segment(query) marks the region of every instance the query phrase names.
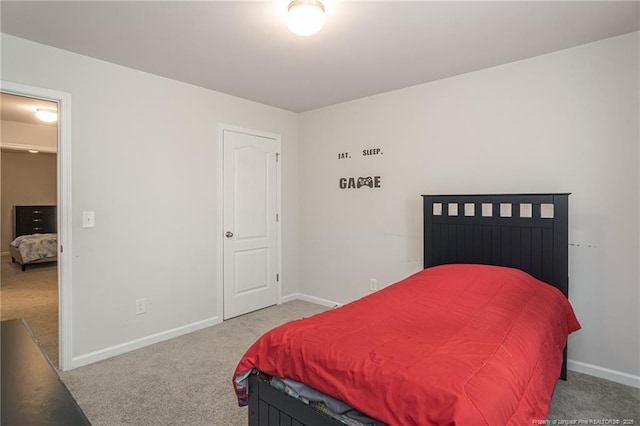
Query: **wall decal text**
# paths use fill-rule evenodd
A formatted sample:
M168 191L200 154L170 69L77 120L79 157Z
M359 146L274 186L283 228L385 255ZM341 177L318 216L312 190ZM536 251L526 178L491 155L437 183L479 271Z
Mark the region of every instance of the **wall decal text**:
M362 151L362 155L364 156L379 155L383 154L382 150L379 148L373 148L371 149L366 149Z
M357 179L353 177L343 178L345 177L339 179L339 189L358 189L363 187L376 188L381 188L381 176L369 176L367 177L358 177Z

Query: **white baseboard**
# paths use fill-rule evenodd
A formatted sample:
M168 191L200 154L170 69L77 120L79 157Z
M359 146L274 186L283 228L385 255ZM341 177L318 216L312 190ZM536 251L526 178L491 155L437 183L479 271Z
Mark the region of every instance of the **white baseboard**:
M87 365L118 355L145 347L157 343L215 325L219 324L223 321L218 316L155 334L114 346L72 358L71 369Z
M223 321L217 316L211 318L124 343L97 351L72 358L71 369L76 368L90 364L118 355L135 350L205 328L219 324ZM640 376L630 374L593 365L569 359L567 365L569 370L601 378L637 388L640 388ZM340 307L344 304L326 299L300 293L292 293L281 298L281 302L284 303L295 300L300 300L331 308Z
M281 303L286 303L295 300L299 299L298 298L299 293L294 293L284 296L281 297Z
M640 376L630 374L597 366L569 359L567 362L567 367L569 370L590 375L623 384L629 386L640 388Z
M300 293L293 293L288 295L281 298L282 304L294 300L300 300L316 304L327 307L333 308L338 307L343 305L343 303L335 302L330 300L308 295Z

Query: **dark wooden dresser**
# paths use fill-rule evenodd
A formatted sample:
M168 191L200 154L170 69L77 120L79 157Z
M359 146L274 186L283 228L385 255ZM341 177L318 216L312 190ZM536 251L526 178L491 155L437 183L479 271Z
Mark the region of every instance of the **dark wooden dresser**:
M1 384L2 385L0 423L4 426L47 425L90 426L91 424L51 364L46 358L35 341L31 332L22 320L13 319L0 322L1 360Z
M14 238L23 235L28 235L38 233L57 233L56 206L48 205L41 205L39 206L14 206Z

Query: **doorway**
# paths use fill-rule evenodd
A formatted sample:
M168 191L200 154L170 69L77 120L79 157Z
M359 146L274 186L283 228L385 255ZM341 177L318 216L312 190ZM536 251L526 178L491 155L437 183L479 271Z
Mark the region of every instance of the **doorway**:
M1 320L23 318L36 338L40 346L54 365L58 365L59 341L58 313L57 232L56 226L57 190L57 121L42 121L35 116L34 111L45 111L52 115L57 114L57 103L10 94L2 93L0 97L0 116L2 127L0 151L2 180L1 201L1 241L2 247ZM37 252L26 251L29 243L40 247Z
M224 127L221 132L222 156L222 177L223 281L223 318L227 319L280 303L280 293L280 137L238 128Z
M0 141L0 154L2 161L2 250L2 319L8 316L25 318L36 339L54 366L63 370L72 369L71 344L70 291L71 287L70 200L70 105L71 97L68 93L3 81L0 87L2 122L2 137ZM26 211L15 207L34 207L29 222L33 222L32 233L46 232L55 239L46 243L54 246L51 256L47 255L40 260L31 260L9 245L5 240L13 241L15 234L16 214ZM38 108L57 113L57 122L48 125L35 121L34 114ZM26 234L23 227L25 220L21 219L21 235ZM48 221L53 221L54 225L41 226Z

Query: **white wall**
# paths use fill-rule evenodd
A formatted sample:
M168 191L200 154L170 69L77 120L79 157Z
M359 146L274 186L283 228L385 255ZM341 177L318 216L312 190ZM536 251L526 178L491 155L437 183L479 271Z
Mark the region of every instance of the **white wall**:
M570 249L571 299L584 328L571 339L570 358L580 363L638 377L640 373L639 256L640 160L638 126L638 37L635 33L519 62L330 107L299 115L2 34L2 79L72 93L73 210L73 357L81 359L158 333L218 318L215 282L217 177L217 123L224 123L282 135L283 167L283 296L300 293L329 301L347 302L368 293L369 277L385 286L422 267L421 193L510 192L570 192L570 241L579 245ZM338 190L338 177L382 175L382 189ZM96 210L96 229L84 229L80 226L82 210ZM148 314L134 316L134 301L146 297ZM365 148L383 148L383 155L365 158L359 154ZM352 159L337 160L337 152L351 152Z
M640 384L639 249L639 56L638 33L626 35L522 61L304 113L300 117L300 293L337 302L347 302L368 293L369 278L376 278L381 285L391 284L422 267L422 194L460 193L570 192L570 243L581 245L570 247L570 299L584 328L570 339L569 358L594 370L613 369L618 379L626 377ZM339 177L381 175L382 189L340 190L338 184ZM363 157L362 149L381 148L383 155ZM352 159L338 159L339 152L350 152Z
M221 313L216 311L216 259L220 235L216 235L218 186L217 125L221 123L282 135L283 294L297 292L298 260L297 114L64 51L2 34L2 80L71 93L72 129L73 303L73 356L75 365L97 359L142 339L190 325L210 324L221 319ZM96 228L80 228L83 210L96 211ZM147 314L135 316L135 301L146 297Z

